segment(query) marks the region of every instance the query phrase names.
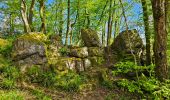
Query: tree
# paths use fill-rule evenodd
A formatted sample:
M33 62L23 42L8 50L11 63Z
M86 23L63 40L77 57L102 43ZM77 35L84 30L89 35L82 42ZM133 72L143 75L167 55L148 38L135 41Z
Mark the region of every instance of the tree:
M146 0L141 0L143 11L143 17L145 29L145 33L146 43L146 65L150 65L151 63L151 49L150 51L151 46L150 43L151 45L150 40L151 34L149 26L149 16L148 11L147 4Z
M164 81L166 79L168 79L168 74L167 57L166 51L167 49L167 40L166 23L166 17L165 10L166 12L165 8L166 0L152 0L152 4L154 20L155 37L154 48L155 64L156 68L155 69L156 75L159 80Z
M21 0L21 12L22 18L24 25L24 29L26 33L31 32L31 29L28 22L27 10L27 6L25 0Z
M68 38L70 26L70 0L68 0L67 5L67 28L66 33L65 44L67 47L68 43Z
M42 22L41 27L41 31L42 33L46 33L46 28L45 15L45 0L39 0L40 7L39 12L40 12L41 24Z
M32 0L31 5L29 11L29 15L28 22L30 26L32 32L34 29L32 24L33 18L33 14L35 2L35 0Z
M109 13L108 24L108 28L107 41L107 46L111 45L110 44L112 33L112 9L111 11L112 5L112 0L110 0L109 9Z

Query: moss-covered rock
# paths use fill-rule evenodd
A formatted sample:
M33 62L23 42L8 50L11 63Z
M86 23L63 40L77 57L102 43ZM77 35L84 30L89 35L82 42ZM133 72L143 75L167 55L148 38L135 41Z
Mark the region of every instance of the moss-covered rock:
M95 67L102 66L104 62L104 58L103 57L99 57L93 56L95 57L88 57L88 58L91 62L92 66Z
M117 56L118 58L116 59L117 61L128 60L134 61L134 55L133 57L132 52L135 56L137 61L139 61L136 63L140 63L140 59L141 53L142 52L144 47L143 42L141 38L137 32L137 30L133 29L135 30L128 30L128 32L126 31L121 32L115 39L112 45L111 44L111 49L112 53L119 55Z
M60 51L63 47L61 37L59 35L55 34L54 34L50 36L49 35L49 39L50 41L48 45L48 52L47 53L49 61L53 61L53 59L55 59L61 56L62 55Z
M73 57L84 58L88 57L88 48L87 47L83 47L81 48L72 48L70 51L70 56Z
M82 39L84 42L85 46L90 47L101 47L100 39L99 38L97 32L91 29L82 29L81 31L81 35Z
M13 60L15 65L20 67L22 71L25 71L27 67L29 67L33 65L45 65L47 62L46 54L47 52L47 48L44 42L45 42L47 38L46 37L44 34L40 33L28 33L30 34L25 34L16 39L13 43L12 54L12 60Z
M102 57L104 55L104 51L103 48L95 47L89 47L88 50L89 56L91 57L95 56Z

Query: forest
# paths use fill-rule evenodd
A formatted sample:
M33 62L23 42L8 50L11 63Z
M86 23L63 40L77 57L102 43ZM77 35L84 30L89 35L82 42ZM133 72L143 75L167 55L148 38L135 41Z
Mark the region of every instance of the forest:
M0 100L170 100L170 17L170 0L0 0Z

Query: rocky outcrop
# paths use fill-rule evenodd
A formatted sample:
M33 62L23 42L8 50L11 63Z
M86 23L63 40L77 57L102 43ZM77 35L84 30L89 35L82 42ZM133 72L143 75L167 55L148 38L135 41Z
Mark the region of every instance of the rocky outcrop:
M72 57L61 57L55 62L52 63L54 64L51 64L54 69L58 69L59 67L59 69L64 68L72 70L77 72L81 72L86 70L91 66L91 62L87 59L84 59Z
M97 32L91 29L82 29L81 32L81 36L84 43L86 47L101 47L102 46L99 38Z
M111 59L113 60L120 61L125 60L129 60L134 61L134 56L131 54L134 54L136 58L138 65L140 62L141 53L144 51L142 51L144 47L143 42L136 30L129 30L128 32L124 31L119 34L115 39L110 49L112 53L112 58L113 56L115 57Z
M44 45L44 41L46 41L46 36L44 34L40 33L28 33L30 34L25 34L21 36L13 42L12 56L12 60L13 60L15 65L20 67L21 71L25 71L27 67L30 67L34 65L45 65L47 63L46 50L47 49L45 43Z

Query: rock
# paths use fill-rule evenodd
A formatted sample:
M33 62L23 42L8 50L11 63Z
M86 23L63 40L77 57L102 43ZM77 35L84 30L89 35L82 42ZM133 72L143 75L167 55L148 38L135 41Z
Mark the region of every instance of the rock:
M66 68L72 70L76 70L76 66L75 59L74 57L70 58L66 57L60 57L54 64L56 69L57 67L57 69L60 68L61 69L62 68Z
M85 71L84 65L83 64L83 60L79 58L76 58L75 60L77 72L80 72Z
M101 66L104 62L104 58L102 57L88 57L88 58L91 62L92 67L96 67Z
M79 58L71 57L60 57L56 62L51 65L56 69L69 69L76 72L80 72L85 70L84 67L83 60Z
M81 48L74 48L70 50L70 56L73 57L84 58L88 57L88 48L87 47L83 47Z
M59 35L55 34L53 35L51 35L50 38L50 44L48 46L48 58L50 62L51 60L56 58L62 55L60 54L59 50L63 47L61 37Z
M91 62L88 58L84 58L86 59L83 59L83 62L85 70L92 66Z
M91 57L95 56L102 57L104 55L104 51L103 48L95 47L89 47L88 50L89 56Z
M116 60L120 61L125 60L129 60L134 61L134 58L131 52L133 52L133 53L136 57L137 61L140 62L139 59L140 61L140 53L142 52L143 48L144 47L143 42L136 30L135 29L133 30L129 30L128 32L124 31L119 34L115 39L112 45L111 46L112 54L114 51L114 56L117 52L118 57L117 55L118 58Z
M28 33L30 34L25 34L21 36L13 42L12 55L12 60L14 61L15 65L20 67L22 71L25 71L26 67L31 67L29 66L38 65L45 65L47 62L46 53L46 49L47 49L45 44L44 41L46 41L46 36L44 34L40 33ZM25 66L25 67L21 67L24 66Z
M81 35L82 39L84 42L85 46L90 47L101 47L102 46L100 42L100 40L98 36L97 32L91 29L82 29L81 31Z

